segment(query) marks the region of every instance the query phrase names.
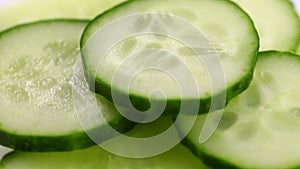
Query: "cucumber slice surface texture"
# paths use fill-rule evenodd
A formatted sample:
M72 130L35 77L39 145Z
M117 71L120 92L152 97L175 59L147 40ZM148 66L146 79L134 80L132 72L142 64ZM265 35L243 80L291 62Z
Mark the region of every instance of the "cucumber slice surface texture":
M254 75L254 79L249 88L243 93L231 101L224 111L223 117L216 131L208 141L202 144L198 142L199 134L206 116L199 116L195 125L185 140L188 146L194 153L216 168L235 168L268 169L296 168L300 166L299 160L300 156L299 148L300 134L299 103L300 92L299 88L300 82L298 77L300 76L300 57L294 54L274 51L260 53Z
M82 55L87 79L89 84L94 87L95 92L100 94L118 104L124 104L113 99L113 94L129 96L134 107L139 110L146 110L150 108L148 96L153 96L154 103L166 102L165 113L170 114L177 114L180 108L180 101L200 101L200 113L205 113L209 111L212 96L222 93L227 92L227 101L243 91L249 84L251 80L259 44L258 36L251 20L239 7L229 1L217 0L192 0L184 1L174 0L156 1L146 0L142 1L134 0L122 4L100 15L88 25L81 40ZM201 58L208 60L212 58L208 65L201 62L192 47L185 45L182 39L172 38L170 34L158 34L158 32L173 24L172 30L185 35L195 41L195 35L183 30L188 26L175 23L171 16L178 17L192 25L207 38L207 45L205 40L196 42ZM212 55L218 55L223 70L218 76L225 76L226 81L224 86L217 86L215 92L211 91L210 75L205 67L211 68L218 67ZM103 51L98 49L111 38L115 38L126 31L151 29L156 33L145 34L132 34L121 39L102 55ZM110 23L117 22L125 18L135 17L137 13L145 16L138 19L133 19L133 23L128 23L112 29L106 28ZM148 70L149 66L158 67L161 65L176 73L171 75L159 70ZM149 50L168 51L171 56L159 53L138 53ZM97 36L101 29L110 30L106 33L107 37ZM198 86L195 90L189 78L193 78ZM181 71L180 65L185 65L188 71ZM165 94L155 94L155 90L161 90ZM156 17L157 12L162 15ZM216 81L215 85L222 84ZM179 86L177 82L183 82ZM122 27L122 32L118 28ZM126 82L130 81L129 86Z
M124 1L125 0L87 0L83 1L79 0L42 0L44 1L36 0L6 0L0 2L0 14L1 18L0 25L0 31L4 30L17 24L25 23L40 20L62 18L91 19L95 17L99 14L112 7Z
M169 151L154 157L137 159L120 157L109 153L96 146L83 150L79 150L71 152L49 153L34 153L14 152L5 156L0 165L0 169L14 169L18 168L27 169L33 169L37 168L50 169L56 168L63 169L70 169L68 168L77 169L114 169L142 169L140 168L149 169L183 169L206 169L207 167L186 148L180 144ZM154 122L146 124L139 124L132 130L128 134L134 137L146 137L155 135L159 133L172 122L172 119L159 119ZM130 152L130 147L135 145L131 145L127 148Z
M79 40L82 32L87 22L78 20L49 20L18 26L8 30L0 34L0 49L1 53L0 74L0 143L5 146L24 151L65 151L87 147L95 144L87 135L83 130L77 117L77 113L74 106L72 90L76 83L88 85L84 79L82 63L79 68L76 61L81 58L79 48ZM101 96L97 96L99 108L102 109L102 114L94 114L94 118L104 119L119 131L128 129L130 126L124 118L122 118L111 103ZM100 131L105 127L104 123L95 120L90 123L88 130ZM89 109L88 105L82 105L81 109ZM76 73L77 70L81 70L81 75ZM93 111L91 115L86 117L92 117Z
M26 169L41 169L39 168L48 169L58 168L61 169L70 169L68 168L77 169L124 169L122 168L139 169L143 168L148 169L158 168L169 169L180 169L184 168L189 169L209 169L204 164L191 153L188 149L181 145L178 145L169 151L165 153L155 157L142 159L134 159L124 158L111 154L110 154L105 151L100 149L100 147L93 147L86 149L82 150L78 150L70 152L62 152L58 153L54 152L50 153L38 153L18 152L14 152L4 157L0 165L0 169L15 169L19 168Z
M260 51L272 50L289 51L295 51L300 38L300 22L299 17L292 3L288 0L231 0L242 7L250 16L253 20L258 32L260 36Z
M300 46L299 44L297 51L296 52L299 56L300 54Z

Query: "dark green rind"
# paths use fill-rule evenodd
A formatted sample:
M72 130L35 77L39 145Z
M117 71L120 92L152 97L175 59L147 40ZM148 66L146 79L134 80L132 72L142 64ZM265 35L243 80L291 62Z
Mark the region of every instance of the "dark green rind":
M212 168L213 169L242 169L242 167L237 166L234 164L230 162L223 159L217 157L206 152L200 151L202 150L197 149L197 147L192 144L188 139L184 139L181 144L185 146L190 149L191 152L196 156L203 161L204 164ZM286 168L284 169L300 169L300 165L297 165L297 166ZM251 168L254 169L262 169L260 168Z
M299 55L295 54L291 52L283 51L270 50L268 51L259 52L258 56L260 56L257 58L264 57L265 57L269 55L276 54L277 56L284 57L291 57L295 58L300 61L300 59Z
M91 27L93 25L93 21L94 21L104 16L113 11L117 9L121 9L124 5L129 4L133 1L139 1L137 0L128 0L126 1L121 3L105 11L97 16L88 23L85 29L82 34L82 36L80 42L80 47L83 47L85 42L87 41L85 36L86 34L87 31L88 33L88 27Z
M156 156L147 158L141 158L137 159L133 158L121 157L108 152L96 146L83 150L68 152L40 153L32 153L15 151L7 154L0 162L0 169L1 165L6 169L20 166L23 169L44 168L42 167L53 168L60 168L58 169L66 168L103 169L109 168L112 169L140 169L144 168L167 169L208 169L208 167L203 164L201 160L197 159L187 148L179 144L168 151ZM149 138L161 133L173 123L170 117L162 117L151 123L137 125L136 127L126 134L127 135L133 138ZM117 136L116 140L112 140L114 145L118 146L121 143ZM126 148L130 151L132 147L137 146L133 144L129 144ZM145 151L147 151L147 147L145 147Z
M253 29L253 36L257 36L257 41L255 45L258 47L253 51L252 55L253 59L249 66L250 68L249 72L241 78L234 84L226 88L226 97L225 105L227 105L230 100L247 89L252 80L254 68L257 60L257 56L259 49L259 37L253 22L247 13L246 13L237 5L230 1L228 2L232 4L241 11L244 12L245 16L249 18L249 24ZM84 53L82 51L82 58L84 66L85 75L89 85L91 91L100 94L116 104L118 104L126 107L129 105L122 105L122 103L116 103L112 98L111 94L112 88L116 95L122 98L127 96L127 94L117 89L115 89L109 84L99 78L94 76L94 72L89 71L89 66L86 62L84 57ZM181 103L188 103L192 104L198 102L200 106L198 109L198 114L204 114L210 112L211 103L211 97L208 98L184 100L179 99L167 100L166 107L163 113L165 115L177 115L181 107ZM95 21L109 13L112 13L128 4L133 3L140 0L132 0L120 4L109 10L103 13L98 16L86 26L81 39L80 44L82 50L88 38L89 31L89 27L93 27L93 21ZM150 103L148 98L134 94L128 93L132 104L136 109L140 111L144 111L150 108ZM220 101L216 109L222 109L224 106L224 101ZM165 104L166 100L151 100L154 102L161 102ZM222 91L214 97L218 98L218 95L222 95L225 91ZM191 114L187 111L194 111L192 110L188 110L184 113Z
M67 151L71 151L77 149L83 149L105 141L113 137L112 133L105 133L107 126L102 125L88 131L86 132L96 133L101 133L98 138L97 138L99 142L95 143L88 135L87 133L83 131L82 132L74 131L74 133L70 133L65 135L44 135L37 136L33 135L21 135L1 129L0 125L0 144L7 147L22 151L37 152ZM4 31L0 33L0 38L5 34L11 31L13 31L26 26L38 24L49 24L57 22L72 22L70 23L78 22L87 23L87 20L67 19L54 19L52 20L43 20L30 23L22 24L15 26ZM136 124L132 122L119 115L119 117L108 122L109 125L117 131L123 133L130 131Z
M175 100L167 100L167 104L164 111L164 115L176 115L180 112L181 104L191 104L199 102L200 106L198 110L199 114L204 114L214 110L210 110L211 102L211 98L204 98L206 99L201 99L179 100L181 99ZM251 71L235 84L231 86L226 89L226 101L225 105L227 105L231 99L232 99L236 96L241 93L246 89L247 89L252 80L253 72L255 66L257 55L257 51L253 56L254 58L251 67ZM89 78L90 90L100 94L109 100L113 102L122 106L128 106L123 104L120 102L116 103L113 99L111 94L112 86L97 78L96 79L90 76L87 69L86 71L86 78ZM150 103L148 99L144 97L133 94L129 94L130 99L132 104L137 110L144 111L150 108ZM126 94L116 89L112 89L118 94L116 94L118 98L126 98ZM224 104L223 102L219 102L218 109L222 109ZM188 115L194 111L192 110L184 109L187 111L183 112ZM160 102L164 103L166 100L153 100L153 102ZM96 80L95 87L92 87L92 85ZM218 98L218 95L223 95L221 93L213 97Z
M139 159L120 157L100 149L100 147L92 147L88 149L77 151L70 152L38 153L27 153L16 151L6 154L0 162L0 169L21 169L48 168L68 169L72 168L73 169L77 168L84 169L108 169L106 168L115 169L140 169L144 168L151 169L149 168L162 169L210 169L206 166L191 153L182 145L178 145L172 149L160 155L148 158L143 158Z
M0 37L9 32L12 31L16 30L25 26L33 25L38 24L49 23L49 24L57 22L70 22L75 23L73 22L82 23L88 24L91 21L89 20L85 20L70 18L65 18L63 19L56 19L44 20L40 20L28 23L19 24L15 26L11 27L0 32Z
M202 160L204 164L211 167L213 169L238 169L240 168L231 163L227 161L214 156L200 150L186 138L180 143L185 146L196 156Z
M197 146L192 143L189 139L187 135L181 142L182 145L186 147L197 157L202 160L204 164L208 166L212 169L238 169L240 168L231 163L227 161L214 156L207 153L197 148ZM184 137L183 133L182 133L179 125L175 125L176 128L178 133L181 137ZM174 117L171 119L174 121L177 119Z
M185 146L196 156L203 161L206 165L211 167L213 169L240 169L244 167L242 167L237 165L225 159L217 157L218 156L213 155L206 151L202 150L202 149L197 147L197 145L193 144L193 143L189 138L189 136L186 136L181 143L181 144ZM272 51L267 51L259 52L258 56L261 57L267 57L268 55L277 54L277 56L285 57L286 56L293 57L299 60L300 63L300 57L299 55L288 52L286 52L271 50ZM300 164L298 165L285 168L286 169L300 169ZM177 130L178 130L179 134L181 134L180 127L181 126L176 126ZM252 168L255 169L262 169L260 168Z
M18 150L22 151L35 152L43 152L66 151L70 151L78 149L83 149L103 142L115 136L110 133L107 133L106 126L100 126L87 132L97 133L101 133L97 139L98 142L96 143L90 138L86 132L78 132L68 134L59 136L42 136L24 135L20 135L5 131L0 128L0 144L7 147ZM110 123L111 127L120 133L124 133L130 131L134 127L134 123L130 122L125 119L121 119L121 120Z

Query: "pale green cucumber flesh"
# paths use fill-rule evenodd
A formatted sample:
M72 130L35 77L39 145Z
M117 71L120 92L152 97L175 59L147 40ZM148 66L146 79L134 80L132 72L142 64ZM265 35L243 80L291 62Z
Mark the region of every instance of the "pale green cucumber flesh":
M300 20L298 15L292 3L288 0L231 0L242 7L250 16L252 18L260 36L260 51L273 50L288 51L292 52L296 50L300 37Z
M83 74L82 65L77 65L77 60L80 59L79 44L79 39L83 29L87 22L78 20L49 20L18 26L8 30L0 34L0 57L1 57L0 70L0 144L20 150L29 151L63 151L87 147L94 144L87 135L83 129L77 117L81 115L75 109L73 97L73 90L75 83L86 84ZM105 119L120 131L130 128L130 123L123 119L111 103L101 96L97 96L103 115L102 117L95 112L94 116L100 119ZM101 130L105 123L98 121L91 121L89 128L84 128L87 130ZM81 69L82 75L80 76L75 73L77 69ZM81 108L88 110L88 105L82 105ZM86 87L86 92L89 92L88 87Z
M173 115L177 113L180 100L201 100L202 113L207 112L210 105L210 100L212 96L227 91L227 102L246 88L250 82L256 59L256 55L259 43L257 33L250 18L241 9L231 2L214 0L210 1L205 0L197 1L193 0L183 1L141 1L133 0L116 7L100 15L87 26L81 41L81 45L86 74L90 84L95 86L95 91L103 95L108 99L112 99L111 92L111 88L122 94L129 95L132 99L133 104L139 108L143 109L147 108L147 99L151 92L154 100L168 100L167 108ZM210 76L205 69L204 65L197 60L198 59L190 48L179 41L162 35L140 35L121 40L119 43L115 44L100 61L97 51L98 45L106 42L99 39L93 39L94 44L89 43L89 39L100 29L107 24L122 17L137 13L148 12L158 12L156 11L174 15L183 19L192 24L207 37L214 50L210 51L203 50L202 55L209 57L210 54L218 54L224 71L227 87L217 87L212 95L210 80ZM127 58L135 52L146 49L153 49L169 51L175 54L177 59L168 66L173 70L179 67L180 62L184 63L191 71L195 80L198 85L199 93L195 95L195 90L187 91L187 95L182 96L177 81L183 81L190 76L185 76L184 72L177 72L178 78L176 79L161 71L152 70L144 71L133 78L128 91L123 79L131 79L131 73L136 71L153 63L162 62L166 57L157 55L149 58L146 62L139 59L131 59L129 63L124 63ZM122 66L122 78L117 79L113 86L112 80L117 71L119 66ZM164 95L153 93L154 89L163 91ZM191 87L191 83L186 82L183 86ZM137 22L137 25L132 25L134 28L144 24ZM207 46L201 46L199 41L199 45L203 48L210 48ZM118 33L112 30L111 34L116 34ZM173 28L179 31L179 28Z
M0 14L1 18L0 25L0 31L1 31L18 24L31 22L39 20L52 19L60 18L64 18L91 19L95 17L99 14L112 7L126 0L87 0L83 1L77 0L43 0L44 1L36 0L8 0L0 4Z
M196 124L186 138L186 143L194 153L206 160L207 163L218 168L247 168L268 169L296 168L300 166L299 160L300 156L299 149L300 133L300 106L299 108L300 92L299 87L300 83L299 79L300 73L300 57L294 54L274 51L259 53L259 58L254 75L254 79L249 88L243 93L232 100L224 111L223 118L214 134L204 143L199 143L199 136L206 117L203 115L198 117ZM180 125L185 125L184 122Z
M89 148L84 150L79 150L71 152L51 153L34 153L14 152L5 156L1 163L0 162L1 169L14 169L18 168L27 169L54 169L52 168L67 169L71 168L74 169L136 169L185 169L208 169L205 165L191 153L188 149L181 145L178 145L167 152L157 156L149 158L136 159L120 157L107 152L103 150L98 146ZM128 135L135 137L149 137L161 132L160 129L167 127L173 120L164 118L166 119L160 119L155 122L144 125L137 125ZM130 147L128 147L129 151Z

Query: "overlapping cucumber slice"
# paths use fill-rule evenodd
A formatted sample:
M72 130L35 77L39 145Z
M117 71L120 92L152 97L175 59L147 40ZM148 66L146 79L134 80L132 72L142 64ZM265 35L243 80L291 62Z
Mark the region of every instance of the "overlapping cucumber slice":
M83 92L89 92L83 73L82 64L77 64L80 58L79 43L79 39L83 30L87 22L78 20L50 20L23 25L10 29L0 34L0 125L0 144L19 150L30 151L64 151L82 148L94 145L94 142L90 139L82 128L77 116L84 116L76 113L80 112L86 113L84 111L76 111L73 99L73 88L80 86ZM98 101L102 114L97 114L96 111L86 116L86 118L93 116L95 120L90 122L89 127L85 130L94 130L100 132L105 126L104 119L119 131L127 131L132 125L120 115L111 103L101 96L97 95ZM82 104L80 108L88 110L88 105ZM109 135L101 136L102 141L109 138ZM81 70L81 74L75 73L79 70Z
M10 154L6 155L0 164L0 169L15 169L19 168L26 169L54 169L52 168L67 169L71 168L74 169L96 169L100 168L107 169L119 169L123 168L138 169L144 168L145 169L161 168L166 169L180 169L184 168L193 169L209 169L205 165L192 154L188 149L181 145L179 145L171 150L161 155L155 157L142 159L135 159L123 158L106 152L98 147L92 147L87 149L74 151L70 152L63 152L59 153L55 152L49 153L38 153L18 152L14 152Z
M52 19L60 18L64 18L91 19L95 17L99 14L112 7L126 0L87 0L83 1L79 0L42 0L44 1L36 0L5 0L0 2L0 14L1 18L0 25L0 31L16 25L17 24L31 22L39 20Z
M216 131L208 141L204 143L199 143L199 135L206 117L204 115L198 117L196 124L186 139L186 143L195 154L203 159L209 164L217 168L246 168L269 169L296 168L300 166L299 160L300 156L299 150L300 132L300 106L299 108L300 92L299 87L300 83L299 79L300 73L300 57L294 54L282 52L268 51L259 54L259 59L255 70L254 79L249 88L239 96L232 100L229 105L225 108L223 117Z
M96 92L111 100L114 91L118 97L129 96L132 103L138 110L146 110L150 107L148 98L151 94L153 103L168 101L164 113L176 115L180 108L181 101L192 102L200 102L200 113L205 113L209 110L212 97L227 92L226 99L228 101L241 92L247 87L251 80L256 58L259 43L257 33L251 19L237 6L229 1L210 0L212 1L202 0L174 1L169 0L159 1L144 0L144 1L133 0L116 7L99 16L88 25L81 40L81 46L88 83L93 86ZM198 40L195 46L188 46L177 37L173 38L170 34L139 34L121 38L116 44L112 44L110 50L104 51L103 46L107 46L107 40L116 38L121 34L127 31L137 31L150 29L155 32L164 31L164 28L187 36L195 42L197 35L185 30L191 24L208 39L206 40ZM126 22L120 26L109 29L108 24L117 22L124 18L133 17L141 13L148 13L139 19L133 20L134 23ZM183 19L190 24L180 26L172 20L172 16ZM209 74L207 69L213 69L217 67L223 69L219 74ZM198 60L198 56L208 60L207 65ZM193 78L197 85L195 89L189 78ZM101 36L97 34L107 29L108 33ZM155 53L139 52L156 50L161 52ZM186 65L188 71L182 71L181 65ZM160 66L167 69L170 73L159 70ZM116 103L127 107L126 103L121 101ZM198 49L199 55L195 55L194 47ZM164 95L154 91L163 91ZM155 15L155 11L162 15ZM219 60L213 56L219 56ZM212 77L219 80L214 81ZM212 85L215 90L212 92ZM175 26L170 28L170 24ZM154 70L149 68L159 68Z
M295 51L300 37L300 21L299 16L294 7L292 3L288 0L232 0L242 7L250 16L253 20L259 34L261 43L260 44L260 51L271 50L291 51Z
M167 152L155 157L135 159L116 156L103 150L98 146L89 148L84 150L79 150L71 152L51 153L36 153L14 152L5 156L0 165L0 169L14 169L18 168L27 169L51 169L55 168L64 169L96 169L100 168L107 169L142 169L140 168L149 169L180 169L184 168L189 169L208 169L205 165L191 153L188 149L181 145L178 145ZM149 137L161 132L158 127L165 128L172 122L171 119L162 118L150 124L144 125L137 125L128 135L135 137ZM127 150L130 151L130 147L135 145L130 145ZM117 144L123 144L122 142Z

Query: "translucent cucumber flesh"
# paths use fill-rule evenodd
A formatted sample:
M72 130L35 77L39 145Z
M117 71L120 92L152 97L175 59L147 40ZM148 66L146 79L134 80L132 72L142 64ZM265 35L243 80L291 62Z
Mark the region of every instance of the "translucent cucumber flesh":
M261 42L260 47L260 51L272 50L289 51L294 51L297 47L300 35L300 22L299 17L292 4L290 1L274 0L232 0L243 8L250 16L252 18L260 36L260 40ZM289 29L289 31L286 31L287 26Z
M181 145L179 145L171 150L159 156L145 159L133 159L123 158L106 152L98 147L93 147L88 149L70 152L54 153L34 153L16 152L2 161L2 166L0 166L1 169L14 169L18 168L27 169L41 169L39 168L47 169L51 169L55 168L66 169L72 168L73 169L94 169L98 168L113 169L127 168L134 169L138 169L142 168L149 169L157 168L170 169L180 169L184 168L195 169L206 169L207 167L199 160L190 153L188 149Z
M299 166L299 161L300 155L299 150L300 132L300 125L299 88L300 82L297 77L300 75L300 61L297 55L286 53L267 52L260 54L253 81L249 88L242 94L231 101L229 105L225 108L223 119L214 135L208 141L203 144L198 143L199 134L206 116L199 116L197 124L187 138L197 147L198 151L207 153L211 156L218 158L242 168L287 168Z
M0 164L1 169L14 169L18 168L27 169L32 169L39 168L48 169L58 168L63 169L68 168L77 169L94 169L98 168L113 169L138 169L142 168L149 169L180 169L184 168L193 169L206 169L207 167L199 160L187 149L181 145L178 145L166 153L154 157L138 159L133 159L120 157L107 152L98 147L92 147L84 150L60 153L29 153L15 152L12 154L5 157ZM164 131L160 131L172 123L172 120L168 118L162 118L153 123L141 126L137 125L128 135L135 137L149 137ZM130 146L134 146L129 144L128 149L130 152Z
M81 70L82 76L78 78L75 74L75 69L82 69L82 64L76 65L79 57L79 48L78 44L81 33L86 23L81 21L62 21L51 21L32 24L13 29L0 35L1 52L0 75L0 127L2 131L12 133L16 135L39 136L58 136L70 134L78 132L82 132L82 128L78 120L76 111L74 107L73 94L74 83L81 84L84 89L88 91L88 87L84 79L83 70ZM97 101L108 106L101 106L105 112L110 112L106 119L109 121L116 118L115 111L107 100L99 96ZM90 127L96 127L101 124L91 122ZM81 109L89 109L84 104Z
M4 58L1 64L0 72L1 76L0 82L1 86L1 111L0 116L2 127L14 131L19 132L22 128L23 134L33 132L40 132L40 128L44 128L48 132L54 134L60 127L63 132L74 130L79 130L80 126L76 120L76 114L73 108L72 101L72 87L70 83L74 70L74 66L79 53L77 44L80 33L84 27L85 23L70 24L62 23L51 25L44 24L13 30L1 36L0 42L1 44L1 58ZM70 30L69 35L60 30ZM62 120L55 120L58 116ZM51 31L52 30L51 34L45 32ZM16 120L16 118L21 119L23 120ZM73 33L78 36L71 35ZM58 126L66 126L63 128Z
M70 18L87 19L91 19L95 17L99 14L112 7L124 1L125 0L92 0L80 1L66 0L62 1L58 0L46 0L42 1L38 0L10 0L6 3L0 3L0 16L6 16L1 18L0 25L0 30L3 30L13 26L21 23L47 19L62 18Z
M97 43L85 46L84 45L93 34L104 25L119 17L142 12L163 12L180 17L197 27L208 39L210 43L202 46L200 41L198 46L204 49L201 54L206 57L216 53L220 56L225 74L227 86L231 86L239 82L251 69L258 43L255 31L251 22L243 12L235 6L227 2L219 1L195 1L191 0L186 2L178 1L174 2L170 5L169 1L144 1L142 2L136 1L128 3L121 8L114 8L104 16L95 20L85 31L82 41L82 46L84 49L84 61L87 69L92 74L96 72L96 77L108 84L112 84L112 75L118 70L118 66L125 65L125 71L122 71L123 78L130 78L130 73L138 70L143 64L139 63L139 59L134 59L126 65L123 61L128 58L133 53L142 50L151 48L165 50L176 53L177 62L183 62L190 69L199 85L201 98L208 98L211 94L211 86L209 83L209 77L202 63L198 59L188 46L172 38L155 35L142 35L129 38L122 41L114 46L100 62L93 54L88 52L97 48L97 44L102 43L100 38ZM167 74L156 71L143 71L137 76L133 80L130 87L130 93L135 95L146 96L155 88L164 91L167 98L173 99L180 98L180 91L178 85L174 79ZM122 91L126 91L128 87L120 82L114 87ZM178 72L179 80L184 80L187 76L182 72ZM158 56L153 60L163 62L163 58ZM231 24L220 24L220 21L225 21ZM224 88L219 87L216 92L221 92ZM174 69L178 68L175 63L171 63ZM210 6L216 10L212 14ZM192 98L196 96L187 95L186 98ZM153 62L151 57L147 63ZM181 31L177 27L175 31ZM244 39L245 36L252 38ZM150 22L150 25L143 25L152 27ZM137 23L138 26L143 24ZM160 98L163 96L156 96Z
M139 36L127 39L124 41L116 45L106 56L99 67L99 75L109 77L113 77L116 72L116 68L121 67L122 71L122 75L130 77L137 69L144 70L132 79L130 87L131 92L145 95L158 88L163 90L168 97L175 98L179 96L180 89L175 80L181 80L173 78L164 72L159 70L150 70L146 68L150 65L154 66L159 63L169 70L171 69L179 75L178 77L182 80L189 77L186 73L182 72L181 69L176 70L176 66L182 62L184 64L193 67L192 72L196 77L202 77L197 79L198 84L205 84L200 86L208 90L210 86L206 82L210 80L208 75L201 62L196 56L194 52L183 44L177 41L175 41L163 36L147 35L143 36ZM125 61L127 56L134 55L135 52L142 49L149 49L166 50L176 55L168 58L161 57L156 55L146 56L141 55L129 61ZM123 84L124 80L122 78L118 78L115 87L119 88L123 88ZM201 90L203 96L210 91L205 90ZM139 57L148 57L147 62L143 59L139 59ZM153 81L153 83L143 83L148 80ZM194 95L191 92L191 97ZM112 66L105 66L107 65L114 65ZM161 79L158 82L157 79Z

